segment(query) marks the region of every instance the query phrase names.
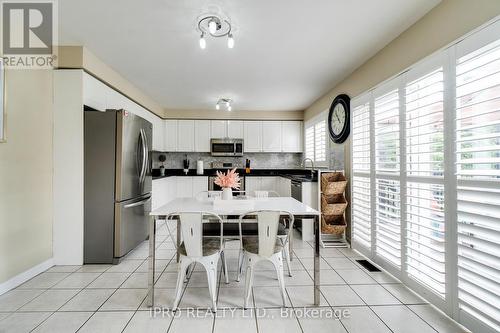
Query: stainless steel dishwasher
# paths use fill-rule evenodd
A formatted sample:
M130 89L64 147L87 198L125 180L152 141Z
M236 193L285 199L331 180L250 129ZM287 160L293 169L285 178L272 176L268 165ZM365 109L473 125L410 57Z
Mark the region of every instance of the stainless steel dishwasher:
M302 202L302 182L295 180L291 180L291 194L292 198L293 198L301 202Z

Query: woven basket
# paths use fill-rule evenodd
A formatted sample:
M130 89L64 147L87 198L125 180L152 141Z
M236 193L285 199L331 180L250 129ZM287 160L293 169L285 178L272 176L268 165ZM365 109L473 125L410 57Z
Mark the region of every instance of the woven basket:
M343 194L347 185L347 181L345 180L338 180L340 181L330 182L321 182L321 190L323 194L330 195Z
M322 215L322 224L331 225L341 225L345 226L347 224L343 215Z
M323 214L328 215L343 215L347 207L347 203L335 203L337 204L332 204L322 205L322 206L321 210Z
M330 234L341 235L345 232L346 226L347 225L331 225L326 223L324 219L322 219L321 232L325 234Z
M328 195L322 194L321 197L321 205L324 206L329 205L327 204L345 203L347 202L344 196L344 194L334 194Z

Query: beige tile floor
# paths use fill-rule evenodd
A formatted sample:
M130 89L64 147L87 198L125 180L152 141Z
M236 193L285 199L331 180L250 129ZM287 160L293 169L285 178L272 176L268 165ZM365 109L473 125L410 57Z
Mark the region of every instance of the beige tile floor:
M184 289L179 311L174 316L168 309L173 303L176 276L175 247L164 225L160 223L158 227L156 276L157 282L156 303L167 309L163 314L153 315L145 303L147 291L147 269L148 243L144 242L118 265L54 266L15 289L0 296L0 333L19 332L103 332L107 333L120 332L259 332L294 332L405 333L418 332L459 333L467 331L408 289L387 273L369 273L355 262L362 255L350 249L321 249L321 303L319 307L312 307L312 264L313 250L311 244L296 239L294 244L293 277L286 276L287 308L281 309L281 298L272 265L264 263L257 268L251 302L251 309L243 310L244 279L239 283L235 281L238 249L238 242L228 242L226 252L230 274L230 284L219 281L217 304L218 312L214 316L209 310L210 303L206 277L202 267L196 267Z

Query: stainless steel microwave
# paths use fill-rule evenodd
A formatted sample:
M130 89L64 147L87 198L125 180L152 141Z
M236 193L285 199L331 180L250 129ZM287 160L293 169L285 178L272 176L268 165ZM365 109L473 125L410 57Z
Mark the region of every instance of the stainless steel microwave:
M211 156L243 156L243 139L223 138L219 139L211 139Z

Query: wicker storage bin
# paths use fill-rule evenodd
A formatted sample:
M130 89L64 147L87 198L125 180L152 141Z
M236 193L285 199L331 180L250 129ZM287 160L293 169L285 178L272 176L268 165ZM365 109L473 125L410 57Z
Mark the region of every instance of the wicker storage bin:
M332 234L340 236L345 232L346 227L345 223L344 225L326 224L325 219L322 219L321 230L322 233L327 234ZM343 221L343 216L342 219Z
M322 205L322 210L321 208L322 214L329 215L343 215L347 206L347 202L345 203L341 203Z
M345 203L347 202L344 196L344 194L336 194L328 195L322 194L321 197L321 205L324 206L329 205L327 204Z
M343 194L346 188L347 184L345 177L342 173L326 173L321 175L321 189L323 194L328 195Z
M331 225L346 225L346 223L345 219L343 215L322 215L322 224Z

